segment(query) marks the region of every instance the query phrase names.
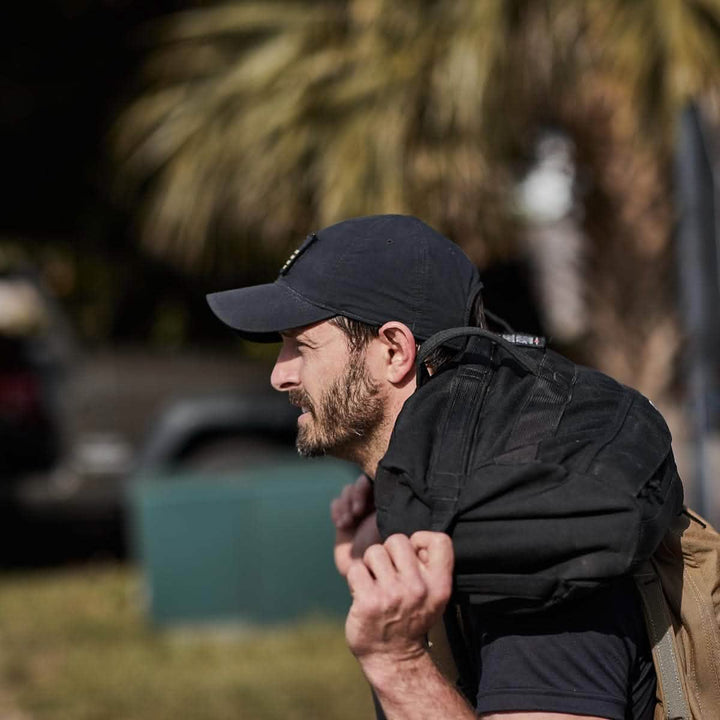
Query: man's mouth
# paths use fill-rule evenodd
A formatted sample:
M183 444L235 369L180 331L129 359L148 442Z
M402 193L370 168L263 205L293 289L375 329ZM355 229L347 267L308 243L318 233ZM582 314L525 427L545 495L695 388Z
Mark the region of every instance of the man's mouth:
M290 403L297 407L301 410L301 414L298 419L298 420L304 416L309 416L313 414L313 409L312 404L308 402L307 398L297 397L298 396L293 397L292 394L289 398Z
M312 409L305 406L300 406L301 414L298 416L297 421L298 426L306 424L311 423L314 416Z

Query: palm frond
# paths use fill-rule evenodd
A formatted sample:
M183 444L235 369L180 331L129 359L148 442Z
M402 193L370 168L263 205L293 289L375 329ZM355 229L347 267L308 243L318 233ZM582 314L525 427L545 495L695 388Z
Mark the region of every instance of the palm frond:
M512 187L528 160L539 125L559 125L571 137L589 189L585 193L583 273L589 322L583 343L596 362L622 379L650 391L667 383L670 356L657 351L657 342L673 349L672 204L669 165L676 111L690 96L720 97L720 0L382 0L245 2L238 0L175 15L147 29L142 38L150 48L139 94L118 117L110 139L118 171L118 193L143 208L139 223L146 248L195 270L226 271L283 255L308 231L348 216L392 211L417 213L458 241L479 265L516 255L519 229L508 202Z

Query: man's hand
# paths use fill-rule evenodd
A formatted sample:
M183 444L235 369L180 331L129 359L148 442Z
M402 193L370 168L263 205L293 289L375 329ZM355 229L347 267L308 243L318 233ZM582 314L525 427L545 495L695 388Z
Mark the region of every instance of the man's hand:
M331 502L331 517L336 529L336 535L334 555L336 567L341 575L346 576L354 559L359 559L370 546L381 541L377 527L372 485L368 477L363 474L352 484L345 486L340 496Z
M393 535L382 545L373 545L366 550L362 559L353 561L347 574L347 580L353 597L353 603L346 621L346 637L350 648L366 670L369 665L397 664L414 659L425 653L424 640L429 628L439 621L452 592L453 547L449 536L443 533L421 531L408 538L403 535Z
M442 675L425 650L425 637L429 628L439 621L451 594L454 557L450 538L441 532L417 532L409 538L403 535L393 535L382 545L372 545L365 553L362 560L353 561L346 577L354 600L346 621L346 638L382 706L388 720L471 720L477 716L462 697Z
M374 689L388 720L472 720L478 716L456 690L442 675L425 650L425 637L429 629L439 621L451 594L454 557L451 539L444 533L421 531L410 536L392 535L385 543L368 547L361 560L353 560L346 577L354 599L346 621L346 637L349 645ZM486 720L581 720L579 715L537 711L488 713L482 716ZM583 720L604 720L600 718L582 716Z

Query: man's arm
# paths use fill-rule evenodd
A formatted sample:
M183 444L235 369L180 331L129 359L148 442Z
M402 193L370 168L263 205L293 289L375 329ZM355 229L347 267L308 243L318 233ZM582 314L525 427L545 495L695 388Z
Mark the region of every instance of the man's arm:
M368 680L374 689L388 720L468 720L476 717L473 711L436 668L425 647L425 637L430 627L440 620L452 590L453 551L449 537L441 533L419 532L408 538L402 535L394 535L383 544L369 547L361 560L354 560L346 574L353 601L346 623L346 635L349 647L357 658Z
M391 668L361 662L361 667L373 688L388 720L475 720L477 716L465 700L442 675L426 652L412 661L394 664Z
M364 554L362 560L353 561L346 576L353 598L353 603L346 622L347 641L379 699L388 720L469 720L477 717L474 711L439 671L426 651L425 638L430 627L439 622L452 590L453 549L450 538L443 533L417 532L410 538L395 534L382 545L372 545ZM482 715L485 720L570 720L581 716L558 713L534 712L505 712ZM582 716L585 720L606 720L602 718Z
M418 655L396 663L383 653L367 659L361 664L387 715L388 720L393 720L394 711L390 709L396 696L404 701L413 697L420 697L423 715L398 715L399 718L409 717L421 719L426 718L453 718L447 710L455 703L462 714L458 718L476 718L464 700L438 670L424 648L425 633L421 633ZM360 583L360 587L350 588L354 596L367 595L374 598L375 586L371 584L362 585L365 580L373 581L373 574L361 559L372 545L381 550L383 546L377 528L372 485L367 475L361 475L354 483L345 487L340 496L331 503L331 517L336 528L335 563L340 574L347 577L353 565L352 578L348 582ZM384 550L388 553L398 542L409 541L403 536L396 536ZM357 608L348 618L348 623L360 620ZM374 550L368 554L368 561L373 555L378 551ZM415 557L415 550L411 548L411 555ZM364 574L361 567L367 568Z

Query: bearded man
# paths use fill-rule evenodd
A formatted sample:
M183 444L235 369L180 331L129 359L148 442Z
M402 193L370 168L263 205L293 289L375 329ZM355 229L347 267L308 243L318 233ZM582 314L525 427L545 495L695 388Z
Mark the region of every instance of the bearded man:
M428 652L427 634L438 624L453 592L453 545L447 534L427 531L392 535L382 542L377 529L372 483L404 405L415 394L417 345L443 329L484 324L478 271L458 247L415 217L387 215L350 219L310 235L286 263L274 283L213 293L207 300L218 317L249 340L283 343L270 380L299 409L297 447L303 456L331 455L357 463L364 474L334 502L330 512L337 531L335 558L339 572L346 577L353 599L346 623L346 639L379 701L378 714L392 720L458 720L477 717L508 720L559 720L573 717L648 720L654 712L655 676L638 600L630 581L613 582L579 607L568 605L559 612L510 620L474 614L467 619L476 678L472 697L465 697L443 674ZM428 362L430 372L438 369L454 351L443 347ZM417 445L417 455L429 455L434 448ZM451 639L453 653L461 651Z

